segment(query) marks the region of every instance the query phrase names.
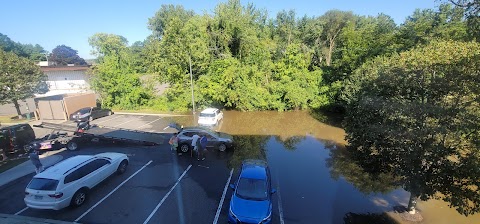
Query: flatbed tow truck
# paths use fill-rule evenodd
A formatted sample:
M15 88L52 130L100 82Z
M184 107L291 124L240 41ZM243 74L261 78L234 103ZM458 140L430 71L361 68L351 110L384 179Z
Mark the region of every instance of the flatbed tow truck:
M106 142L116 143L117 142L132 143L152 146L164 143L166 138L165 133L161 133L149 132L127 129L108 127L103 126L91 125L87 122L60 124L44 122L38 125L33 125L33 127L51 129L52 131L50 134L31 143L30 146L25 147L26 152L30 150L32 143L40 143L41 147L40 150L56 150L65 147L69 150L76 150L87 143Z

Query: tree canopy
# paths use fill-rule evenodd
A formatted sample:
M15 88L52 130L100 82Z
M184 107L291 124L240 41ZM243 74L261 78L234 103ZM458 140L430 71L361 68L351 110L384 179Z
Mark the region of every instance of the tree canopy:
M0 34L0 50L2 50L8 52L12 52L19 56L23 57L28 58L33 61L41 61L46 60L46 52L44 48L37 44L34 45L30 44L23 44L16 42L12 41L8 36L1 33Z
M49 59L49 60L54 62L58 65L66 65L70 64L79 65L87 65L86 61L78 55L78 52L70 47L65 45L60 45L56 47L55 47L50 54Z
M39 70L38 66L34 65L29 59L17 56L14 52L6 52L0 49L0 72L0 104L9 103L13 103L17 110L19 117L21 114L19 107L18 100L23 100L27 98L32 97L36 94L41 94L48 91L48 86L46 82L47 76Z
M440 198L448 202L462 214L469 215L480 211L480 172L478 168L480 164L479 140L480 134L480 44L474 42L434 41L424 47L420 47L389 57L380 57L361 66L350 78L343 95L348 105L348 111L344 124L350 149L358 151L363 155L362 159L369 165L385 172L392 172L401 179L398 184L411 193L410 210L414 209L416 197L426 200L432 198Z

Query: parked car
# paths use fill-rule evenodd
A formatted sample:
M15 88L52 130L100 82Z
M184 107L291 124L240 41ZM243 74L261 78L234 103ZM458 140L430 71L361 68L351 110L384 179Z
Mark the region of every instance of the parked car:
M24 149L31 141L35 140L35 134L32 128L29 124L19 124L0 128L0 151L6 154L13 153L20 149Z
M83 108L76 111L70 115L70 120L77 121L87 121L87 120L91 121L98 118L111 115L114 113L109 109L104 109L96 107L85 107L87 108Z
M28 207L38 209L48 209L59 210L68 206L77 207L82 205L88 198L89 191L95 186L111 175L115 173L121 174L125 172L130 159L125 154L109 152L95 155L81 155L72 157L60 162L40 173L35 175L26 188L24 201Z
M213 108L208 108L200 112L200 114L198 120L198 125L206 125L208 126L213 125L217 125L223 118L223 111L222 113L219 109Z
M225 133L220 132L216 132L205 128L197 127L190 128L185 128L181 130L178 134L179 142L179 147L180 151L184 153L189 151L191 148L192 137L196 134L200 136L201 135L205 135L207 138L207 148L216 148L220 151L224 151L228 148L233 147L233 137Z
M230 186L234 191L231 198L228 218L228 222L235 224L244 223L267 224L271 223L272 209L272 199L271 195L277 191L271 187L271 177L269 169L265 161L257 160L248 160L243 162L239 178L235 184L231 184Z

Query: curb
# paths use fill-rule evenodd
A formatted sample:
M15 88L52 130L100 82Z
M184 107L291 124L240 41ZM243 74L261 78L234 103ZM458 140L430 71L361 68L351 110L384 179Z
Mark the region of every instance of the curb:
M4 214L0 213L0 223L19 224L72 224L75 222L68 222L56 220L47 219L41 218L37 218L24 216L14 215Z
M190 115L183 115L167 114L163 114L147 113L140 113L124 112L114 112L114 114L123 115L140 115L157 116L171 117L186 116L192 116Z

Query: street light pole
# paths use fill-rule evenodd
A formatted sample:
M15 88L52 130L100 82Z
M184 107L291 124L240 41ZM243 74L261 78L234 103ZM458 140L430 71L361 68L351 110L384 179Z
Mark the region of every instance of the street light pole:
M192 70L191 57L189 54L189 61L190 73L191 83L191 87L192 103L193 111L193 115L195 115L195 107L194 96L194 92L193 79ZM194 119L195 121L195 118Z

